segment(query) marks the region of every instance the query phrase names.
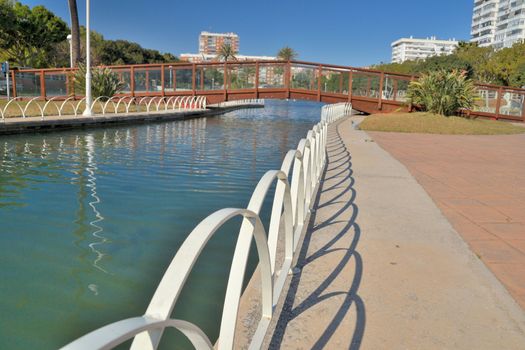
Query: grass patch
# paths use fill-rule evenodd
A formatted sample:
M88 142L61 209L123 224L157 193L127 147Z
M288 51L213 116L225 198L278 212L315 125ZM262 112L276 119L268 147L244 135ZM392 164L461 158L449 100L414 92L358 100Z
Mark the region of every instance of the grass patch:
M468 119L461 117L447 117L425 112L417 113L404 113L378 114L367 116L359 126L361 130L372 131L437 134L462 135L492 135L525 133L525 127L514 125L510 123L501 121Z

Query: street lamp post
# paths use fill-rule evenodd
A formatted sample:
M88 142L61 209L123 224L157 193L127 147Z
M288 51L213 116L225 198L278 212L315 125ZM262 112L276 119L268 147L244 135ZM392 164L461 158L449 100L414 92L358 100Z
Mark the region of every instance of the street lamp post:
M69 44L70 54L70 68L74 68L73 56L72 39L72 35L68 33L67 38Z
M85 99L86 97L86 106L82 116L92 116L91 103L92 105L91 81L91 71L90 48L90 0L86 0L86 84L85 88L86 94Z

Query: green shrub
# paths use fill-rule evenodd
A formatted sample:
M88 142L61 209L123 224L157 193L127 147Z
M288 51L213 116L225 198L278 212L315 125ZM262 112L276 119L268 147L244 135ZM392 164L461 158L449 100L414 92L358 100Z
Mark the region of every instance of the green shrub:
M120 81L118 74L112 71L108 68L102 68L99 67L91 69L92 79L92 94L93 98L104 96L109 98L120 92L124 88L124 83ZM75 93L81 95L85 95L86 69L85 65L79 65L74 77L75 83Z
M473 109L476 95L476 90L473 82L467 78L465 74L457 71L448 72L443 70L438 70L421 75L419 79L410 83L407 94L409 103L423 110L442 115L449 116L456 114L460 108Z

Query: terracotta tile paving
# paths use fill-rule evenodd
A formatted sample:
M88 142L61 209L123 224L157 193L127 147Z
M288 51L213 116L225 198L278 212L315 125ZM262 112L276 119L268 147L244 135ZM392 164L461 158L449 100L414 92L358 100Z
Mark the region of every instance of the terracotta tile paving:
M525 311L525 135L482 136L429 135L393 133L369 132L370 136L382 147L406 166L413 175L434 200L443 213L471 248L505 286Z

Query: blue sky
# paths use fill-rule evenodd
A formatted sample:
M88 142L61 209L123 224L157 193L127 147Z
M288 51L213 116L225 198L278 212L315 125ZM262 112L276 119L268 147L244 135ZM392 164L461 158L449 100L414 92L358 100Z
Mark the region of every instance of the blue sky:
M439 38L469 39L473 0L322 0L318 1L276 0L251 1L217 0L184 1L170 0L141 1L135 0L91 0L91 27L109 39L124 39L137 42L146 47L176 54L198 52L198 36L201 30L222 32L233 31L240 35L240 53L251 55L275 55L279 48L288 45L297 51L301 60L356 66L364 66L390 60L390 42L405 36L426 37L435 35ZM31 6L42 4L69 22L69 14L66 0L21 0ZM85 0L77 0L81 24L85 23Z

